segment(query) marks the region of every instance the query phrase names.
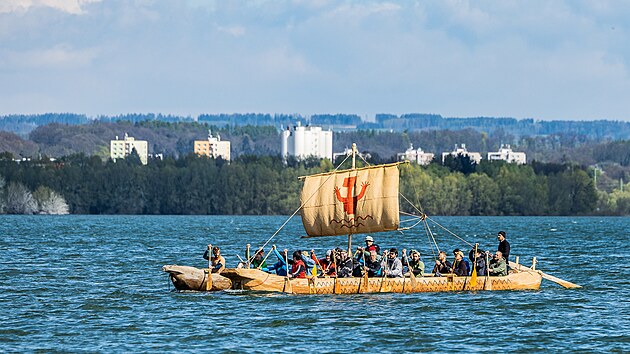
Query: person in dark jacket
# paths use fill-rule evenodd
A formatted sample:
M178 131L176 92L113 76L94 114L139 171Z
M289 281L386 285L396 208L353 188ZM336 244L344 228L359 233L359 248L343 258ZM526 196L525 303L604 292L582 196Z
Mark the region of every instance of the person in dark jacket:
M464 261L464 256L463 252L459 251L455 254L455 260L453 266L453 274L457 275L458 276L467 276L468 274L468 270Z
M470 274L471 268L470 264L468 260L469 259L463 258L462 261L464 262L467 272L466 270L466 275ZM456 258L456 256L458 252L462 252L462 256L463 254L463 252L458 248L457 248L453 250L453 254Z
M378 260L378 256L376 252L377 251L371 251L370 254L369 258L366 260L364 268L367 273L368 273L368 277L381 277L382 275L382 268L381 261Z
M505 231L499 231L497 237L499 243L497 251L501 252L505 260L507 270L509 270L509 264L510 246L509 242L506 239L506 235Z
M446 254L444 251L440 251L438 256L438 260L435 261L435 265L432 272L436 276L441 276L442 274L446 274L450 273L452 269L451 266L452 266L450 262L446 260Z
M339 257L337 263L337 277L352 277L353 273L354 266L352 258L348 257L347 251L342 249L339 253Z
M477 248L476 250L474 249L470 251L473 256L472 260L476 270L478 276L485 276L487 271L484 251Z

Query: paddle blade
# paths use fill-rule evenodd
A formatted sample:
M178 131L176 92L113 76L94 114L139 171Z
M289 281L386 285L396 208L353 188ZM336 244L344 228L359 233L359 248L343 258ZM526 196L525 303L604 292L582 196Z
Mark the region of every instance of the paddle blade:
M475 267L473 267L472 276L471 274L470 283L470 287L473 288L477 287L477 272Z
M312 276L315 277L317 276L317 265L315 264L312 269Z

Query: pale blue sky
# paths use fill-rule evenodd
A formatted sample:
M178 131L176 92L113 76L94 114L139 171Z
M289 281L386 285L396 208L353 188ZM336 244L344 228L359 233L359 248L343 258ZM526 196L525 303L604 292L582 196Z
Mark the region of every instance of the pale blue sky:
M403 1L399 2L302 0L288 1L120 0L0 0L0 114L58 112L75 112L87 115L156 112L196 116L201 113L355 113L370 118L376 113L436 113L445 116L505 116L541 119L613 119L630 121L630 1Z

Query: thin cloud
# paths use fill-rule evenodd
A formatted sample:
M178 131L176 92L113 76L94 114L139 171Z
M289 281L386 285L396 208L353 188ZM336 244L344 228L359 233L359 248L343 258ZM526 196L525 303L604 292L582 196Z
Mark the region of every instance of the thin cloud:
M44 7L52 8L69 14L80 15L85 13L84 9L85 5L102 1L103 0L3 0L0 4L0 13L19 13L23 14L33 8Z

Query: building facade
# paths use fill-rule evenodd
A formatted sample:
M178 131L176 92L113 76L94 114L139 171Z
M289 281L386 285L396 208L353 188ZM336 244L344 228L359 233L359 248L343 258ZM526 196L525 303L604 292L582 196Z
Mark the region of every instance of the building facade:
M136 140L132 137L129 137L126 132L123 140L119 140L118 136L116 136L116 140L110 140L110 156L114 161L117 159L123 159L130 155L134 149L135 149L143 165L146 165L148 160L148 142L141 140Z
M332 139L333 135L332 131L324 131L321 127L311 126L303 126L298 121L298 125L288 128L281 133L281 151L283 158L290 156L294 156L299 159L304 159L310 156L321 158L326 158L332 161L333 155L333 141Z
M506 161L509 163L526 164L526 154L523 152L513 152L509 144L504 145L502 144L498 152L489 152L487 156L489 161L497 161L499 160Z
M433 159L435 155L431 153L424 152L421 148L413 149L413 145L411 143L409 148L403 153L398 153L397 155L399 161L407 161L414 162L420 165L426 165L430 164Z
M229 161L231 157L230 152L231 146L229 141L222 141L218 133L215 138L209 130L207 140L194 140L194 153L201 156L207 156L216 159L220 157L224 160Z
M455 148L456 149L451 152L446 152L442 153L442 163L444 163L446 157L450 155L454 157L457 157L458 155L467 156L469 157L471 161L476 162L474 163L479 164L482 158L481 154L477 152L468 152L466 148L465 144L461 144L459 148L456 144Z

